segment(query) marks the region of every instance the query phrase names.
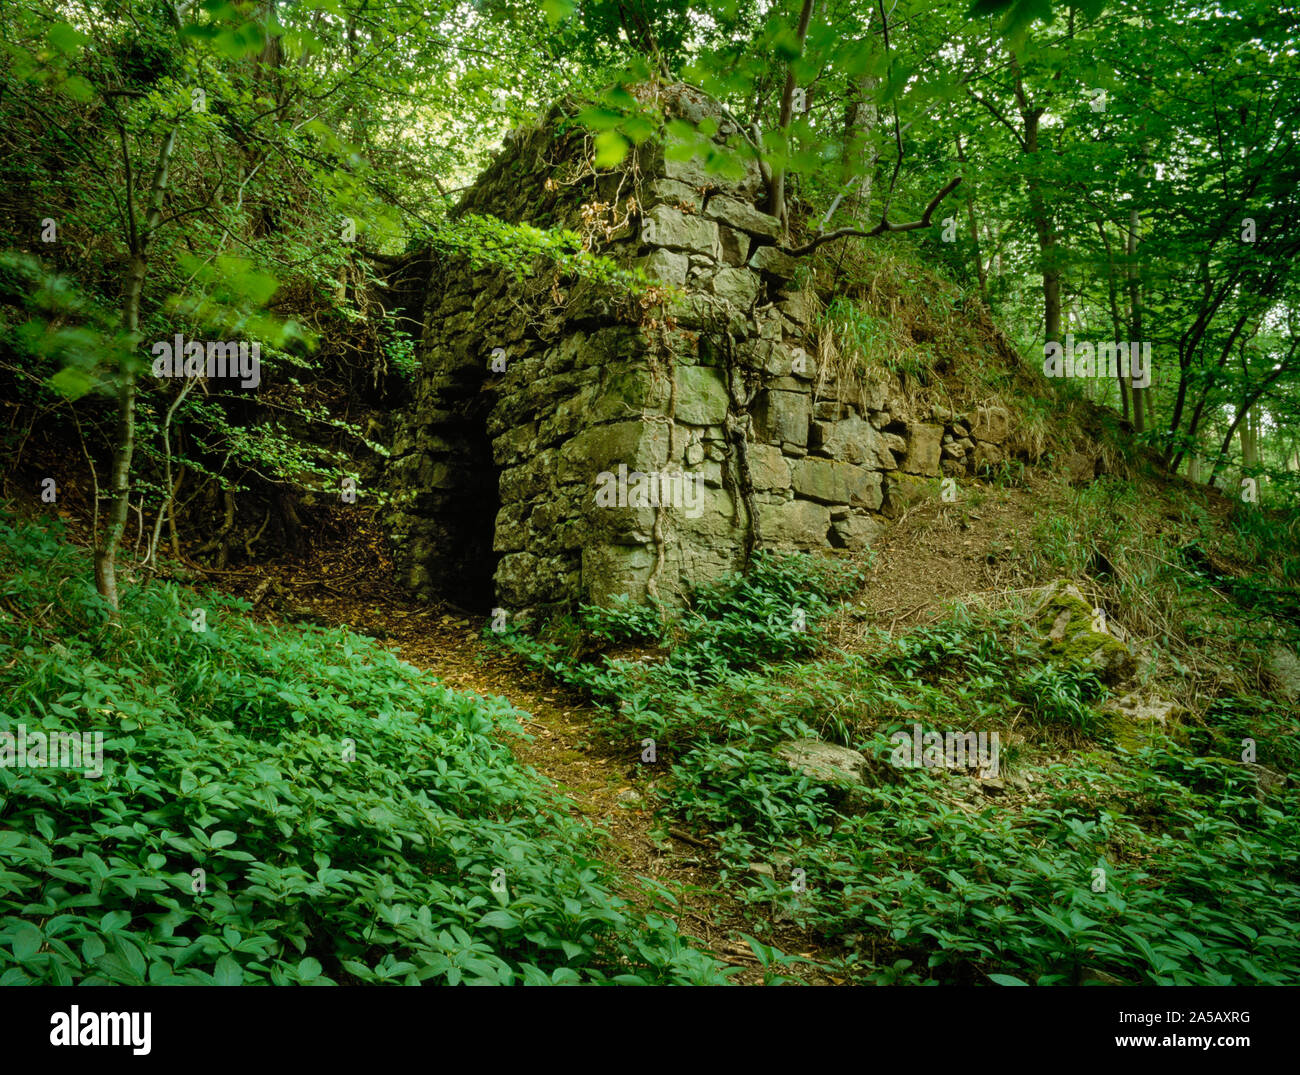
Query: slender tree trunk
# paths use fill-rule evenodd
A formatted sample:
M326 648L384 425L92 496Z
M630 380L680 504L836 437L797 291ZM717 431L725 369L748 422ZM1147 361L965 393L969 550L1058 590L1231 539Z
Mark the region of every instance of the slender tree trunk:
M1038 239L1042 264L1045 337L1046 341L1059 341L1061 337L1061 275L1057 255L1058 240L1055 225L1047 206L1039 180L1031 175L1027 181L1028 195L1033 226ZM1017 98L1022 102L1021 113L1024 129L1024 153L1031 157L1039 153L1039 126L1042 110L1028 107L1021 83L1017 78Z
M783 163L780 167L774 167L771 183L769 212L781 221L783 231L788 232L788 207L786 203L786 169ZM796 87L794 69L788 67L780 105L779 127L787 142L787 148L793 112L794 91ZM805 42L815 0L803 0L796 36L801 51Z
M1117 341L1121 339L1122 322L1119 311L1118 294L1116 283L1115 263L1109 238L1106 232L1104 220L1097 220L1098 230L1107 254L1108 267L1107 276L1108 298L1111 317L1113 340ZM1129 420L1129 403L1128 386L1124 371L1121 365L1117 363L1117 382L1123 419Z
M846 100L842 160L842 181L848 184L860 170L860 181L855 192L856 204L853 216L859 226L868 227L874 172L879 155L871 139L879 119L874 94L879 79L864 74L850 82Z
M966 202L969 229L977 272L978 288L983 301L988 304L987 281L979 239L972 187L967 186ZM964 173L966 160L960 134L955 136L957 158Z
M116 571L116 558L128 515L131 467L135 445L135 410L138 391L135 363L139 332L141 303L147 270L149 246L160 220L168 179L170 162L175 146L177 125L173 124L163 140L149 192L148 211L142 227L137 229L131 205L134 193L127 189L130 258L123 314L124 327L130 340L131 352L123 363L117 396L117 416L110 479L111 496L104 533L95 551L95 572L97 589L116 615L119 605ZM126 156L128 187L130 182L129 156ZM126 141L123 128L122 141L125 155Z
M1136 205L1130 208L1130 215L1126 248L1128 259L1127 273L1130 307L1130 345L1142 343L1142 317L1140 281L1136 263L1140 217ZM1147 411L1148 401L1146 389L1132 386L1134 427L1141 434L1147 427Z
M1267 377L1263 378L1238 410L1224 437L1210 477L1210 484L1214 483L1220 470L1226 461L1233 437L1244 417L1274 382L1278 380L1288 369L1288 364L1284 362L1278 365ZM1288 360L1295 352L1295 348L1291 348Z
M1258 465L1259 459L1259 418L1257 406L1252 406L1244 415L1239 431L1241 441L1243 465L1248 470Z

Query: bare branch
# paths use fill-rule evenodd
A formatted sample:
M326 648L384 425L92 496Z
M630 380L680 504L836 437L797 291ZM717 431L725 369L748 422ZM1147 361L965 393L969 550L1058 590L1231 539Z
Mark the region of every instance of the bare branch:
M872 238L884 233L902 232L921 229L930 226L932 215L939 205L962 181L962 177L958 176L949 181L932 199L919 219L903 224L891 224L886 218L869 230L845 228L821 235L796 248L778 247L782 252L792 256L802 256L835 239L850 237Z

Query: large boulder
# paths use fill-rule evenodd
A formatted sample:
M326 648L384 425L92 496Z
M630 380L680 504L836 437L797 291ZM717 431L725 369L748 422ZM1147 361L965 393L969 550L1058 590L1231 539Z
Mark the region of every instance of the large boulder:
M814 739L787 740L776 748L775 754L787 762L791 768L799 771L818 781L836 783L863 784L867 782L871 772L871 763L860 751Z
M1059 580L1040 591L1032 605L1031 622L1045 635L1044 648L1047 654L1065 664L1093 672L1108 684L1116 684L1129 676L1136 670L1136 656L1119 636L1119 626L1112 624L1087 601L1077 586L1067 580Z

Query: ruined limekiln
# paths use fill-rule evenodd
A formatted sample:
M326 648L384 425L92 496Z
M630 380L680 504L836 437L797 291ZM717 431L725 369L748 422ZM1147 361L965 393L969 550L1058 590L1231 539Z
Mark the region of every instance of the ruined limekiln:
M388 520L401 579L417 591L446 595L481 610L495 604L514 612L554 604L653 593L671 603L686 585L738 568L752 548L860 550L869 544L909 483L906 478L965 472L1006 437L1005 411L986 412L975 429L943 412L914 416L891 380L839 382L818 355L813 295L798 288L798 263L777 248L778 222L761 210L763 187L753 160L736 180L710 176L698 159L682 162L643 147L615 174L593 172L590 139L558 105L542 123L515 133L457 210L542 227L561 225L581 234L590 248L627 266L641 265L664 288L641 296L549 266L520 280L504 266L474 267L455 253L433 252L425 262L417 395L399 424L388 479L394 497ZM697 119L707 105L679 87L666 93L665 110Z

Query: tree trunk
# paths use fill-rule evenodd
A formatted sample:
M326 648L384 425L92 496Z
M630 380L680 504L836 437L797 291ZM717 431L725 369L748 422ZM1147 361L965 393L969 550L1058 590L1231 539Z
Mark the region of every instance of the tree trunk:
M878 153L874 146L869 144L878 121L878 109L873 96L879 80L865 74L850 82L845 107L842 161L842 182L849 184L860 170L860 177L855 194L856 204L853 217L859 226L869 227L870 204L875 166L878 159Z
M117 413L110 481L111 496L105 530L94 554L96 587L116 616L119 605L116 571L116 559L129 509L130 475L135 443L135 409L138 390L135 363L139 332L141 302L148 263L148 248L160 220L177 129L174 123L163 141L150 187L147 214L142 228L136 228L131 205L133 194L129 187L130 165L126 156L128 186L127 195L130 259L123 315L124 326L131 343L131 353L124 362L117 394ZM126 154L125 132L122 146Z
M1032 175L1027 179L1028 197L1033 225L1039 244L1042 267L1045 337L1046 341L1061 341L1061 274L1057 259L1058 236L1038 179ZM1029 108L1023 93L1023 87L1017 78L1017 98L1022 102L1021 113L1024 129L1024 153L1030 157L1039 153L1039 126L1042 110Z
M980 244L972 188L968 186L966 200L969 229L977 272L978 288L983 301L988 304L987 281ZM967 162L959 133L955 138L957 157L964 173Z
M786 202L786 169L783 163L779 168L774 168L771 182L769 212L780 220L783 232L788 233L788 208ZM779 127L788 145L789 130L793 115L793 104L795 85L795 75L792 68L788 68L780 104ZM801 51L806 38L813 7L814 0L803 0L796 36Z
M1131 207L1126 248L1128 259L1127 273L1130 304L1130 345L1142 343L1142 317L1140 281L1136 263L1140 218L1137 206ZM1147 389L1131 386L1134 428L1141 434L1147 427L1149 403L1147 396Z
M1239 431L1242 450L1243 467L1248 471L1259 464L1259 436L1260 426L1258 408L1253 406L1244 415Z

